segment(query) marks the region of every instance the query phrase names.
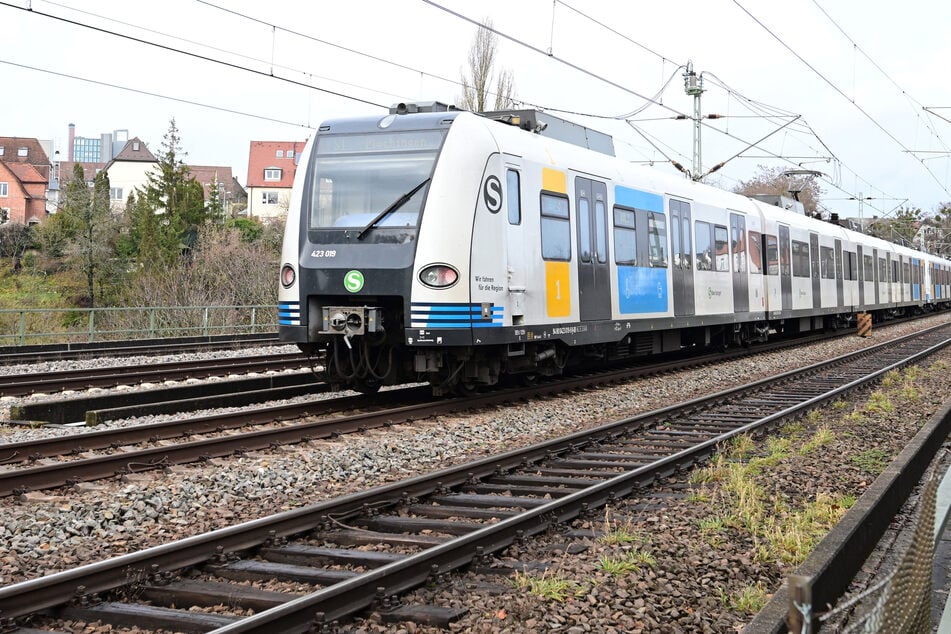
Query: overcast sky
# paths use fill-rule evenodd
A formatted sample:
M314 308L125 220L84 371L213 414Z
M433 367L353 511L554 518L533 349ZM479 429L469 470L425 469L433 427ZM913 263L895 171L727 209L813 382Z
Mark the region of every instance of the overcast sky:
M826 208L846 216L858 216L861 196L863 216L882 215L903 204L931 211L951 199L951 121L951 92L947 69L951 60L951 3L928 0L687 0L680 2L585 0L462 1L458 0L321 1L167 0L152 2L121 0L0 0L0 74L4 85L0 107L0 135L52 139L65 158L69 122L80 137L127 129L157 152L173 116L190 164L232 166L241 184L247 181L247 153L251 140L304 140L323 119L383 113L391 103L416 100L458 101L458 81L477 27L440 6L478 22L489 17L500 34L497 64L512 70L519 100L613 134L618 156L670 171L669 157L691 168L692 126L674 116L692 113L693 100L684 93L683 66L689 61L704 80L701 113L726 115L702 128L702 171L743 152L706 181L728 189L756 174L757 165L820 170ZM768 136L756 149L744 148Z

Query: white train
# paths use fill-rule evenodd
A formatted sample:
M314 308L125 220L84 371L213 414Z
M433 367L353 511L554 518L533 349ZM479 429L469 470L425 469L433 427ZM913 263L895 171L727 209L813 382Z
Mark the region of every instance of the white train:
M389 115L327 121L301 155L284 238L279 297L280 337L315 355L323 353L326 379L363 390L410 381L429 380L437 393L495 384L503 375L555 375L567 366L711 345L733 345L766 340L768 336L846 326L863 310L882 320L894 315L950 307L951 262L765 203L616 159L610 137L536 111L486 114L400 104Z

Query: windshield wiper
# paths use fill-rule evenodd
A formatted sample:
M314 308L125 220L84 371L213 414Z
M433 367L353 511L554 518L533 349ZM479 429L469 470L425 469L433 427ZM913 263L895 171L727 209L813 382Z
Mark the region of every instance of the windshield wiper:
M424 180L412 189L401 196L392 203L369 222L356 236L357 240L362 240L369 230L390 214L394 212L401 207L407 202L431 180L431 177Z

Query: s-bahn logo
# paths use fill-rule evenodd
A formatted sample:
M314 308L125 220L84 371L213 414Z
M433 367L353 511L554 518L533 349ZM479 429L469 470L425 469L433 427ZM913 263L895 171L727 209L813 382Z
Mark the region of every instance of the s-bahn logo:
M494 175L490 175L485 181L483 187L483 195L485 204L490 213L496 214L501 210L502 204L502 187L499 178Z
M352 293L360 292L364 285L364 276L359 270L352 270L347 272L344 278L344 285L347 290Z

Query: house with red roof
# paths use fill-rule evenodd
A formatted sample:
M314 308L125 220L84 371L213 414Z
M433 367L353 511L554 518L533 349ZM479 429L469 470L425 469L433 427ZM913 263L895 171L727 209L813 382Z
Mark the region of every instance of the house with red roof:
M306 141L251 141L248 166L247 189L248 203L247 208L249 217L270 218L286 215L290 202L290 197L300 153L304 148Z
M189 165L190 175L203 185L205 201L210 199L212 188L217 184L220 198L225 217L229 218L244 214L247 204L248 194L233 175L231 167L225 166L203 166Z
M37 224L46 218L46 201L51 171L51 165L48 157L37 138L0 137L0 224L10 222L25 224Z

